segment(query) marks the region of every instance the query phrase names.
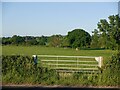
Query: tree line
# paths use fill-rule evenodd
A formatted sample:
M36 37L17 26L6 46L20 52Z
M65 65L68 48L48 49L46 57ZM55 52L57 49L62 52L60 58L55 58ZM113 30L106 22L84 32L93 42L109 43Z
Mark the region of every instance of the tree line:
M90 35L89 33L82 29L75 29L69 32L68 33L68 34L64 36L62 35L43 36L38 37L28 36L22 36L14 35L11 37L2 37L2 45L39 45L48 46L59 47L63 47L80 48L97 48L114 49L118 49L120 44L120 19L119 15L112 15L108 17L108 21L105 19L100 19L100 20L97 25L97 29L93 29L95 30L91 32L94 34Z
M44 36L39 37L27 36L20 36L14 35L11 37L3 37L2 40L2 45L40 45L45 46L60 47L69 47L73 48L82 47L80 48L86 47L90 47L91 37L89 33L82 29L76 29L70 32L67 33L69 34L65 36L61 35Z

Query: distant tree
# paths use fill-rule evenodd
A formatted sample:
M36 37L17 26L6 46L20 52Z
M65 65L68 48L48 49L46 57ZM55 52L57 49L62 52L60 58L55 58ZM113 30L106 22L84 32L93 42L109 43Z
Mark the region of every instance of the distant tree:
M55 47L61 47L63 37L61 36L63 35L52 35L50 38L50 40L49 45Z
M2 45L8 45L12 43L11 38L9 37L3 37L2 40Z
M63 36L62 45L62 47L70 47L69 42L67 36Z
M43 36L39 37L37 37L36 40L37 41L39 45L46 45L47 41L47 37Z
M25 39L25 45L38 45L38 43L36 39L36 37L30 36L26 36L24 37Z
M38 45L38 41L37 43L36 39L33 39L29 41L30 45Z
M23 37L15 35L13 35L12 39L11 37L12 44L17 44L15 45L21 44L25 42Z
M90 34L82 29L76 29L70 32L68 32L67 39L68 37L69 45L74 48L80 47L84 48L82 47L89 47L90 46L91 38Z

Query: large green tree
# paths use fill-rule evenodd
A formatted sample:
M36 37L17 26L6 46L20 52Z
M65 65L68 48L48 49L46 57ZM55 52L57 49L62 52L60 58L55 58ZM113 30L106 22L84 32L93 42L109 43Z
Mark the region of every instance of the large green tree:
M91 41L91 37L89 33L82 29L76 29L74 30L70 32L69 31L67 36L70 46L74 48L81 47L79 48L89 47Z
M119 15L112 15L108 17L108 22L106 19L102 19L98 22L97 27L98 25L98 30L97 28L99 38L98 43L100 48L114 49L118 49L117 48L120 44L120 19ZM96 37L96 33L94 33L93 37L95 37ZM94 40L93 41L94 38L92 40L93 42L97 42Z

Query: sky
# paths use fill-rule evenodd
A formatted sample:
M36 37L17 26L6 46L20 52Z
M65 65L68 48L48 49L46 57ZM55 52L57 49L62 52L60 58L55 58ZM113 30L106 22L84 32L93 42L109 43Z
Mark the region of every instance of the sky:
M118 2L2 2L2 36L9 37L14 36L12 35L29 36L42 36L42 35L46 36L50 36L56 34L67 35L68 32L73 30L76 29L83 29L91 34L93 30L97 28L97 23L98 23L100 19L107 19L109 15L114 15L118 14Z
M2 35L2 3L0 1L0 38Z
M120 0L118 3L118 13L120 17Z

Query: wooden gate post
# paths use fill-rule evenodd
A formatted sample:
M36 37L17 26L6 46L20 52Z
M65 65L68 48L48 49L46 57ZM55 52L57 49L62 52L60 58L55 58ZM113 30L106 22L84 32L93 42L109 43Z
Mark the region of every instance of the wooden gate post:
M103 65L103 57L100 56L99 59L100 57L99 62L99 67L101 68Z
M37 65L37 55L33 55L34 64Z
M95 59L98 63L98 66L101 68L103 65L103 57L99 56L101 57L95 57Z

